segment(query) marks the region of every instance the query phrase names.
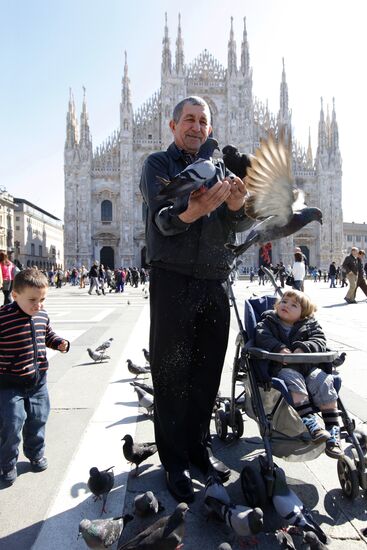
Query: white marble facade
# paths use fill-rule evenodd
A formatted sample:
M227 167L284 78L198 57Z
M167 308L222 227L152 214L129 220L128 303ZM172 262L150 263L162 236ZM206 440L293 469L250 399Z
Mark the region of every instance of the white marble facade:
M214 135L222 147L228 143L236 145L241 152L251 153L270 129L277 133L279 126L285 126L292 141L294 175L298 186L304 190L308 205L322 208L324 222L322 226L314 222L294 236L273 243L272 254L273 264L281 260L286 264L291 262L294 246L301 246L312 266L327 267L332 260L339 263L342 258L343 237L342 206L342 170L334 98L330 116L321 103L316 156L312 153L310 137L306 148L299 145L292 133L292 123L284 63L281 74L279 112L271 113L266 105L254 97L252 91L252 74L245 18L240 50L238 54L231 21L228 46L228 60L226 69L206 49L191 63L185 64L181 24L179 19L174 59L172 55L166 16L163 39L160 88L134 113L132 106L126 54L122 86L119 127L93 152L85 95L79 125L71 91L68 108L65 153L65 207L64 226L65 266L89 264L96 259L111 267L141 265L144 260L144 208L139 186L142 163L151 152L167 148L172 139L168 124L176 103L188 95L199 95L208 102L212 114ZM242 258L245 266L259 266L259 249L254 247Z

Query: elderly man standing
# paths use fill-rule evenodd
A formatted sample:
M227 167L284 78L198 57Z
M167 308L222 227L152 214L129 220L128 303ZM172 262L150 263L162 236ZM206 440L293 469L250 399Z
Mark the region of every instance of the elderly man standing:
M229 478L230 470L212 454L209 427L213 407L219 386L228 340L230 313L226 287L227 278L234 264L233 253L224 247L227 242L235 243L235 233L246 230L253 222L246 217L244 209L246 189L242 180L229 173L221 160L214 161L216 174L204 189L190 194L187 204L178 211L169 201L156 197L161 187L158 183L157 176L170 180L200 156L200 150L211 132L211 120L209 107L203 99L193 96L185 99L176 105L170 125L174 141L165 152L154 153L147 158L143 167L140 186L148 210L146 228L147 260L150 265L150 299L151 313L150 336L150 361L155 394L155 436L161 462L166 472L166 479L169 490L178 501L192 501L194 496L189 467L194 464L205 474L214 469L223 480Z
M358 254L358 247L352 247L351 252L344 260L342 266L345 270L347 278L349 282L349 286L348 291L344 299L348 303L356 303L355 296L357 284L358 276L358 262L357 258Z

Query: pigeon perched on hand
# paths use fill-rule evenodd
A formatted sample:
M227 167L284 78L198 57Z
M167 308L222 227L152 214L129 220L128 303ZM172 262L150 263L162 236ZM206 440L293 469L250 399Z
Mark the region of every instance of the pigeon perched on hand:
M92 467L89 472L90 476L88 480L88 487L93 494L95 495L94 500L95 501L102 498L103 502L101 514L106 513L105 507L107 499L108 494L112 489L114 485L114 473L111 467L105 470L99 471L98 467Z
M237 176L242 179L246 176L248 167L251 167L251 162L249 157L245 154L241 154L235 146L231 145L226 145L222 150L224 163L227 169Z
M136 381L130 382L130 384L135 387L138 387L142 389L146 392L153 396L154 396L154 389L151 385L143 383Z
M152 491L148 491L144 493L137 495L134 500L134 508L136 513L141 516L145 516L151 514L156 514L160 511L164 510L164 508L161 504L157 499Z
M172 514L159 519L143 531L127 542L119 546L118 550L173 550L180 548L184 535L184 522L186 513L189 509L187 503L179 503Z
M104 352L100 353L94 352L91 348L87 348L87 351L91 359L96 362L101 362L104 360L109 360L110 358L109 356L104 354Z
M304 531L313 531L323 543L327 543L328 539L326 535L319 525L314 520L310 511L306 509L302 502L292 489L288 487L285 474L282 468L277 467L274 471L274 475L275 479L272 500L275 510L282 518L287 520L289 524L294 525Z
M120 517L105 519L96 519L92 520L86 519L81 520L79 524L79 530L78 539L81 535L89 548L98 549L102 549L110 547L119 539L122 532L127 523L133 519L134 519L132 515L127 514Z
M138 474L138 468L140 464L157 452L157 446L154 442L144 443L134 443L133 439L131 435L127 434L121 439L125 441L123 447L123 451L125 459L132 464L136 465L135 473L136 477Z
M127 359L128 368L129 372L135 375L136 375L136 379L139 375L144 374L148 374L150 373L150 369L147 367L142 367L133 363L130 359Z
M104 342L99 346L96 349L96 351L104 351L108 349L111 345L112 341L114 340L113 338L109 338L108 340Z
M210 182L216 176L216 168L212 161L199 158L183 170L171 180L168 180L157 175L157 180L165 185L157 195L157 198L162 199L167 199L172 200L187 197L193 192L198 190Z
M152 395L147 392L143 389L135 385L134 390L137 393L138 397L139 406L146 409L147 410L147 414L149 415L153 414L154 408L154 399Z

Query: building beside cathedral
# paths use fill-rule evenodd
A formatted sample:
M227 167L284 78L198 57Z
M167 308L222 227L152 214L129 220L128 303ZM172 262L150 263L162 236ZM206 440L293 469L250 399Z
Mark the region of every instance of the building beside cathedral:
M167 148L173 139L168 125L175 105L186 96L199 95L206 100L211 110L213 134L222 147L228 143L235 144L241 152L252 153L270 130L278 134L279 127L284 126L292 144L293 171L297 186L304 190L307 205L319 207L323 213L323 226L314 221L293 236L272 243L271 259L274 264L281 260L286 264L292 263L294 246L301 247L310 264L326 268L332 260L340 263L343 255L342 176L342 165L334 99L331 113L325 112L322 99L321 104L316 155L312 153L310 137L306 148L299 145L292 132L292 121L284 61L281 74L279 108L278 113L270 113L267 106L252 95L253 79L245 18L238 59L232 19L229 33L227 67L222 66L206 49L190 63L185 63L180 17L173 59L166 16L163 39L160 88L137 110L133 111L126 53L122 83L119 127L93 152L85 93L78 127L75 105L71 92L68 106L64 157L65 165L65 191L64 244L65 266L88 265L95 259L110 267L141 265L144 261L145 244L144 235L144 207L139 185L142 164L150 153ZM257 267L262 261L259 248L252 247L242 258L244 265Z

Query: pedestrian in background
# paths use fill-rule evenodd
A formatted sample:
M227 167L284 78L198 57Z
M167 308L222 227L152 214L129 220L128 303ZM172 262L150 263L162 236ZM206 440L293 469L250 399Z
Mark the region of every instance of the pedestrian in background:
M354 297L355 300L356 298L356 292L359 287L364 293L366 297L367 295L367 286L364 274L364 268L363 264L365 257L365 251L361 249L358 252L357 258L358 268L357 282L356 289Z
M294 283L292 287L297 290L302 291L304 283L305 273L306 273L304 259L303 261L303 256L302 252L296 252L294 255L294 263L292 269L292 274L294 278Z
M347 278L349 283L349 288L346 295L344 299L348 303L356 303L355 296L356 289L358 277L358 263L357 258L359 249L356 247L352 247L351 252L344 260L342 266L345 269Z
M336 288L335 280L336 278L337 271L335 262L332 262L329 267L328 275L330 283L330 288Z
M99 262L95 260L93 264L88 273L89 281L89 287L88 294L91 295L94 288L96 289L97 296L98 295L100 295L99 288L99 283L98 279L99 275L99 271L98 266L99 266Z
M6 253L0 251L0 264L1 268L2 288L3 293L4 297L4 305L12 302L12 298L11 294L14 275L15 266L9 259Z

